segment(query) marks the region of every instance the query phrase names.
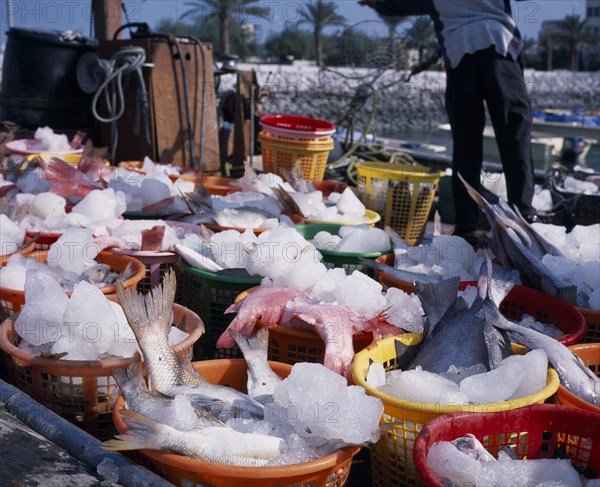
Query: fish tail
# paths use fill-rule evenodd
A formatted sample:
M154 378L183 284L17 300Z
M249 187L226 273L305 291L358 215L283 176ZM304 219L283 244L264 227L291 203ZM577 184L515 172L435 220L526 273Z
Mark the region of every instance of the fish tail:
M147 448L152 449L156 449L160 447L159 442L159 424L155 421L134 411L122 409L120 413L128 428L127 433L118 435L113 439L105 441L101 447L106 450L134 450Z
M121 389L123 389L126 384L132 383L138 386L143 383L145 385L142 373L142 367L141 356L139 352L135 350L133 357L133 359L129 366L125 368L111 368L111 374Z
M264 356L265 360L267 356L269 333L268 328L262 327L251 337L246 337L239 332L231 330L229 332L242 352L244 356L251 355L257 355Z
M160 327L160 332L167 336L169 329L169 319L174 302L176 286L176 276L174 271L170 270L163 278L161 285L157 286L145 295L135 292L130 291L126 293L124 289L122 281L117 281L117 295L125 315L139 342L141 336L150 332L153 327Z

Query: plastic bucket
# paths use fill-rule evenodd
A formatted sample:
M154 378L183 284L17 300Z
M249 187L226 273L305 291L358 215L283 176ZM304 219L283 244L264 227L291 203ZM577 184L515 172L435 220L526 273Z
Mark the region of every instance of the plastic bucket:
M76 76L76 69L79 59L84 53L97 51L98 40L80 37L69 37L58 31L46 31L12 27L8 31L2 71L2 90L0 96L0 119L13 121L32 129L42 126L49 126L55 129L92 127L94 120L91 109L92 95L85 94L79 87Z

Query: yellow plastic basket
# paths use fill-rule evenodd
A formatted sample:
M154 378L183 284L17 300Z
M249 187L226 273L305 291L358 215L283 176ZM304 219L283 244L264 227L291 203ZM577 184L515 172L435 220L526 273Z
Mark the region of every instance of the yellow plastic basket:
M392 227L410 245L417 245L421 240L425 231L426 224L442 172L431 172L430 168L420 165L414 165L395 163L373 162L356 164L359 194L366 207L383 215L383 224Z
M271 172L282 176L283 169L292 169L299 160L299 162L305 179L319 181L323 180L326 165L329 153L334 146L334 142L331 137L325 140L308 141L283 139L261 132L258 138L261 143L262 149L263 172Z
M362 221L346 222L336 222L326 221L311 219L305 219L305 223L310 224L327 224L348 225L352 226L361 225L368 225L371 227L375 227L376 224L381 220L381 216L377 213L371 210L366 209L365 212L365 216L366 220Z
M353 367L353 377L356 384L364 387L368 395L380 398L384 404L384 411L381 421L384 432L378 443L371 448L371 467L373 486L379 487L388 486L402 486L411 487L422 485L414 465L412 452L415 440L423 425L444 414L456 412L486 413L518 409L534 403L542 403L550 397L558 390L559 382L556 372L552 369L548 370L546 387L540 392L516 400L474 405L448 405L417 403L401 400L383 393L366 383L366 378L371 361L382 364L386 371L396 370L396 360L395 340L399 340L408 345L417 345L422 339L422 333L412 333L384 339L357 353L354 358ZM525 349L512 348L515 353L524 353Z

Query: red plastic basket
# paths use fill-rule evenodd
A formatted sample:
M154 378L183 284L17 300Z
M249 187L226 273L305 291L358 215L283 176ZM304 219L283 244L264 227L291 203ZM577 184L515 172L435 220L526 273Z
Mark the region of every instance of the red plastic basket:
M40 234L39 238L36 240L34 251L44 250L48 250L52 244L56 242L62 235L62 233L56 232L39 232ZM33 238L38 232L28 230L26 233L26 237Z
M259 121L264 131L275 137L280 139L312 141L328 139L335 132L336 128L334 124L324 120L294 115L277 114L263 115Z
M429 450L434 443L441 441L451 441L468 433L475 435L491 454L496 455L503 446L512 446L519 458L535 459L552 458L558 448L564 446L572 460L579 467L589 468L597 472L600 471L600 415L587 411L555 405L533 405L524 408L492 413L477 414L465 413L458 413L441 416L425 425L417 437L414 447L413 456L416 468L425 486L432 487L444 486L433 473L427 464L426 457Z
M499 309L506 318L513 320L520 320L522 315L527 314L543 323L552 324L564 333L556 338L566 346L574 344L581 340L586 334L586 321L579 309L565 302L535 289L520 285L516 285L501 303ZM414 293L414 286L411 282L398 279L384 272L376 271L381 284L387 288L396 287L408 293ZM374 260L378 262L394 266L394 254L387 254ZM477 284L474 282L462 282L461 287L471 284Z

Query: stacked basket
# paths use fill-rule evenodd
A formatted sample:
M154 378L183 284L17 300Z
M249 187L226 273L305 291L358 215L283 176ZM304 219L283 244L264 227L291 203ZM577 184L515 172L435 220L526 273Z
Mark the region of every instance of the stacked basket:
M299 162L304 178L310 181L320 181L324 178L325 169L329 153L334 146L334 142L332 136L336 129L335 125L323 120L291 115L264 115L259 122L263 128L259 136L262 149L263 172L271 172L282 176L285 170L290 170Z

